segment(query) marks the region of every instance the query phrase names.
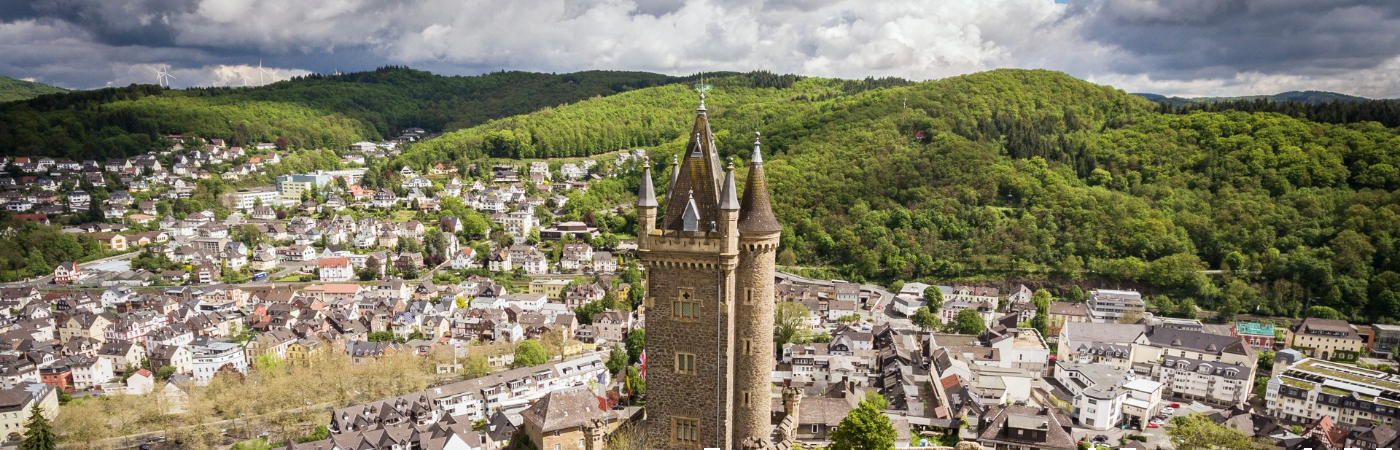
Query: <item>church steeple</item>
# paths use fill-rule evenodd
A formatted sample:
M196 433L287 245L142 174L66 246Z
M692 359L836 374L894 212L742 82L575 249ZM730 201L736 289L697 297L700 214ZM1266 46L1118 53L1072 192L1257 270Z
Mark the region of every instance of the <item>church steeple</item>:
M776 219L772 211L768 191L761 152L760 136L757 131L751 158L746 187L741 204L738 227L741 232L756 232L761 233L782 231L781 225Z

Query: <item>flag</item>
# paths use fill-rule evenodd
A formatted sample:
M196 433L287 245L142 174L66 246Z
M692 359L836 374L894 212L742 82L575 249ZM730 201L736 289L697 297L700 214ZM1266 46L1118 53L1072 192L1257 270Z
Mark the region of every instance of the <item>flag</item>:
M646 352L644 348L640 355L640 366L639 375L644 381L646 378L646 373L647 363Z

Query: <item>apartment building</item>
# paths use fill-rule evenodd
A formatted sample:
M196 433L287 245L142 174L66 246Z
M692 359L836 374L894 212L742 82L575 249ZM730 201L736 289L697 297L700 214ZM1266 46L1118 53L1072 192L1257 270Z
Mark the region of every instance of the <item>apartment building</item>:
M1327 415L1336 423L1346 426L1354 426L1365 420L1391 427L1400 415L1400 375L1393 374L1312 358L1308 358L1290 366L1279 375L1269 380L1265 397L1267 414L1286 421L1309 423Z
M1162 383L1137 377L1129 371L1101 364L1089 364L1066 361L1057 361L1056 380L1073 395L1073 404L1077 413L1080 425L1099 430L1106 430L1122 424L1132 425L1141 430L1160 409L1164 390Z

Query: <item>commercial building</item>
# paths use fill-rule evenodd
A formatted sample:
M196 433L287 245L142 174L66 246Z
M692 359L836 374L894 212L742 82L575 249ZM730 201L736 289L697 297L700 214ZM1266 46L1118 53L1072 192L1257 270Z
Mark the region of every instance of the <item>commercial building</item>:
M1128 290L1114 290L1101 289L1090 291L1087 305L1091 320L1098 323L1111 323L1120 321L1125 315L1136 313L1138 317L1146 317L1145 304L1139 292Z
M279 193L276 188L268 186L263 186L236 191L231 193L225 194L225 205L230 209L242 210L246 211L251 210L258 205L272 206L279 203ZM296 200L300 202L300 194L298 193Z
M1393 357L1400 348L1400 326L1395 325L1377 324L1373 324L1371 327L1374 334L1374 343L1371 351L1379 356L1386 357Z
M311 191L312 185L318 188L323 188L333 180L332 176L323 173L318 174L284 175L276 178L277 188L280 198L286 200L300 202L303 192Z

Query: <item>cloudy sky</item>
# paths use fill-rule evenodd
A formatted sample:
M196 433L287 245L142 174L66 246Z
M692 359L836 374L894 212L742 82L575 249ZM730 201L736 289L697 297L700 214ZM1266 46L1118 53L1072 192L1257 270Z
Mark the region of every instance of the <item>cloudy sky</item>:
M405 65L444 74L474 74L503 69L561 72L595 69L641 70L673 74L753 69L831 77L895 76L923 80L1004 67L1052 69L1131 91L1193 96L1274 93L1289 90L1328 90L1376 98L1400 97L1400 0L919 0L3 0L0 9L0 74L74 89L155 82L157 68L168 66L173 86L255 85L305 73L364 70L385 65Z

